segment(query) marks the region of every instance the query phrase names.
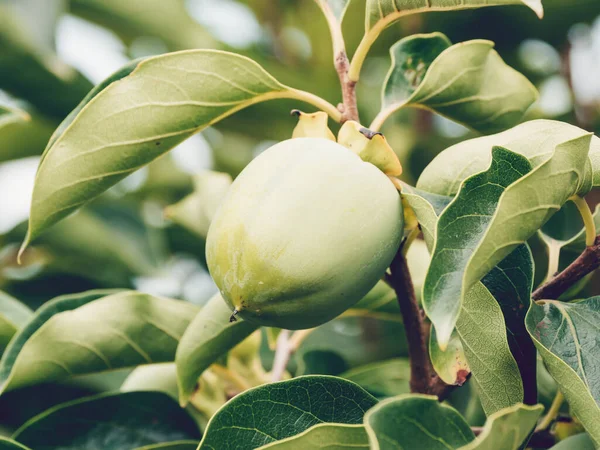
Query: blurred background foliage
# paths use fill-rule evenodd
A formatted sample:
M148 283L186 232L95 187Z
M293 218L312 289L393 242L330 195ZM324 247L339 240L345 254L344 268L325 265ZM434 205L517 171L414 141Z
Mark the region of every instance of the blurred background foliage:
M216 290L205 268L203 234L174 222L164 210L194 191L194 176L208 169L225 172L235 177L252 158L276 141L288 138L297 120L289 115L290 109L307 107L290 101L274 101L252 106L195 136L149 166L131 175L97 200L44 234L25 254L22 266L16 264L16 253L26 231L29 202L38 161L52 132L91 88L129 60L172 51L196 48L214 48L234 51L253 58L283 83L318 94L336 105L340 100L339 83L332 64L332 51L326 22L313 0L0 0L0 288L35 309L54 296L96 288L128 288L203 304ZM600 2L596 0L544 0L545 18L541 21L524 7L506 7L408 16L384 32L366 61L358 91L360 115L366 125L379 111L381 84L389 67L388 47L405 35L442 30L454 43L474 39L491 39L506 62L525 74L540 89L540 99L528 112L527 119L544 117L563 120L597 133L600 127ZM405 356L400 322L386 311L376 318L345 317L324 325L297 356L298 373L341 373L378 360ZM447 146L475 135L463 127L425 111L409 109L396 114L382 129L404 165L403 179L412 184L431 159ZM18 391L0 398L0 422L13 428L49 405L86 393L116 387L124 378L116 373L101 377L82 379L51 390L39 386L27 392ZM364 32L364 0L352 0L343 25L350 55ZM473 406L464 390L454 402L476 424L482 420L481 410ZM542 278L547 248L540 239L534 243ZM423 246L410 267L419 267L427 257ZM8 411L16 396L24 407L17 413ZM581 228L578 223L568 235L554 238L566 241Z

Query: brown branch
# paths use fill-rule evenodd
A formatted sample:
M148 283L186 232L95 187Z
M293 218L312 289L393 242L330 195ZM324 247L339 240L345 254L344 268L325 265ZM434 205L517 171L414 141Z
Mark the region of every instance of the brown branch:
M342 123L348 120L359 122L359 117L357 105L356 90L356 82L349 79L348 72L350 65L347 55L345 51L341 51L335 58L335 67L339 77L342 89L343 103L337 106L342 113Z
M556 299L582 278L593 271L600 266L600 236L597 236L594 245L587 247L579 257L565 269L553 278L534 291L532 295L532 300L551 299Z
M411 392L437 395L442 401L454 386L450 386L443 382L435 372L429 357L428 344L429 329L424 320L424 315L419 306L415 295L414 288L407 263L401 248L394 259L390 267L391 275L388 279L391 283L396 293L404 324L408 346L408 350L411 370L410 383Z

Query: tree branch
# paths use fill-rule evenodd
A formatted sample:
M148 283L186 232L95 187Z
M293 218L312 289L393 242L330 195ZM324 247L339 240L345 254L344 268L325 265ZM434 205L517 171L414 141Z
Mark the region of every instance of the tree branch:
M556 299L578 281L593 271L600 266L600 236L596 236L594 245L587 247L579 257L565 269L560 273L534 291L532 295L532 300L549 299Z
M453 387L448 385L441 380L434 370L429 357L428 344L429 331L424 321L424 316L418 304L408 266L401 247L390 267L391 275L388 279L396 293L404 324L407 340L411 371L410 384L411 392L437 395L443 401Z
M343 103L337 106L342 114L342 123L348 120L353 120L359 122L359 117L357 105L356 90L356 82L351 80L348 75L348 72L350 65L346 52L342 50L335 56L335 66L341 85L342 91Z

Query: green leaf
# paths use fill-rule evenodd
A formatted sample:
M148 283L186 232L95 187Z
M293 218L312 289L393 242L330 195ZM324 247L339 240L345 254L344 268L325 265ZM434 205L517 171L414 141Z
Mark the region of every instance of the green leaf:
M35 115L31 115L25 111L0 105L0 163L14 159L37 155L41 153L52 132L54 127L52 122Z
M500 131L515 125L538 96L537 90L524 76L506 64L494 49L492 41L474 40L452 45L446 36L440 33L409 36L397 42L390 49L392 64L382 89L382 111L371 127L378 130L382 120L397 110L406 106L413 106L429 109L460 123L486 133Z
M176 369L174 363L160 363L158 364L150 364L137 367L131 372L120 387L120 392L149 391L158 391L170 395L174 400L178 400L178 394L176 378Z
M250 105L274 98L290 98L309 101L326 110L337 118L340 114L333 106L311 94L293 89L281 84L250 59L231 53L213 50L191 50L151 57L142 61L134 62L102 84L101 88L86 98L55 134L39 166L33 193L28 234L24 246L46 229L97 196L132 172L144 166L193 134Z
M197 426L188 414L180 408L175 401L166 394L155 392L133 392L129 393L105 394L77 400L59 405L35 417L23 425L12 437L18 441L37 450L54 450L58 448L65 450L97 450L99 444L112 450L127 450L146 445L179 440L197 440L200 436Z
M359 449L369 450L369 443L366 431L364 425L345 425L324 423L316 425L297 435L260 447L261 450L291 450L306 449L349 450Z
M473 176L464 182L458 195L440 216L436 231L436 241L430 266L423 289L423 305L436 330L440 347L445 348L456 323L461 304L466 293L498 263L529 238L573 195L577 192L583 182L591 135L587 135L557 146L555 153L545 162L532 170L528 160L520 155L499 147L494 147L492 163L488 171Z
M478 283L466 294L456 325L456 329L462 343L465 354L473 375L473 381L477 389L483 409L488 415L519 402L523 401L523 385L517 364L508 344L506 326L502 311L496 300L482 283Z
M150 445L137 448L133 450L196 450L198 445L197 441L186 440L177 441L157 444Z
M187 229L201 238L205 239L207 235L209 227L213 217L225 196L232 182L231 176L228 174L210 171L207 171L194 177L194 192L177 203L166 208L165 213L166 217Z
M366 411L378 402L377 400L357 385L339 378L324 376L304 376L251 389L233 398L211 419L198 449L240 450L251 449L300 434L314 425L325 423L350 424L361 424Z
M178 392L176 367L174 363L160 363L158 364L149 364L136 367L123 382L120 388L120 392L151 391L155 391L162 392L172 397L175 401L179 401ZM225 403L225 386L218 386L222 388L220 393L222 397L217 400L210 399L210 404L206 404L207 400L203 397L201 401L203 408L196 409L193 405L186 406L186 411L190 414L201 427L205 426L211 415L206 415L198 409L210 409L211 411L217 409ZM197 441L193 449L195 450L197 446Z
M530 305L530 299L532 291L534 274L534 265L532 253L527 245L523 244L518 247L497 265L482 279L482 283L489 291L499 305L501 309L507 331L506 335L511 352L519 368L523 384L524 396L523 401L527 404L533 404L537 403L536 374L535 370L537 354L534 344L530 338L525 325L525 318Z
M0 290L0 355L5 350L15 333L26 324L33 314L33 311L22 303Z
M383 281L379 281L362 299L351 308L352 310L357 311L363 310L384 312L394 314L399 314L399 309L395 292L388 284Z
M543 304L532 303L526 318L527 328L548 370L557 383L568 402L571 410L580 421L596 444L600 446L600 378L596 375L600 369L600 352L596 338L600 332L600 297L593 297L576 303L566 303L544 299Z
M450 147L438 154L422 173L417 183L417 189L445 196L454 196L459 190L463 181L475 174L487 170L492 160L492 146L499 146L504 147L527 158L534 169L550 159L559 145L587 135L587 131L566 123L552 120L533 120L522 124L498 134L476 138L464 141ZM580 194L585 194L591 187L588 178L594 178L594 186L599 185L600 181L600 149L600 138L593 136L591 141L589 155L590 163L586 170L586 183L582 183Z
M399 449L403 448L410 449L425 448L429 450L445 450L466 445L474 439L474 435L469 426L462 417L455 409L439 402L437 397L417 394L410 394L400 396L383 401L366 413L364 420L372 449L385 450Z
M339 375L341 377L357 384L376 397L390 397L410 392L409 382L410 378L410 364L408 359L403 359L398 358L385 361L372 363L354 368Z
M560 442L556 445L549 450L596 450L597 448L587 433L581 433L574 436L572 436Z
M0 450L30 450L30 449L13 440L2 437L0 437Z
M44 306L10 344L0 364L1 391L67 378L73 376L173 360L179 339L197 310L196 306L182 301L159 298L133 291L126 291L107 296L92 291L82 296L55 299Z
M524 392L522 380L518 375L519 368L509 346L506 324L501 307L485 285L479 281L467 294L462 305L456 327L456 331L462 343L462 349L472 372L473 380L479 394L482 405L487 414L491 414L501 409L522 401ZM402 195L416 214L425 238L434 241L437 219L451 199L450 198L428 193L403 185ZM430 352L441 352L435 341L430 340ZM504 286L507 294L515 291L500 282L499 286ZM438 370L444 361L452 361L437 359ZM514 262L509 262L504 270L509 271ZM517 285L521 288L526 284L519 281ZM458 344L454 340L454 346L458 351ZM527 273L527 267L519 268ZM507 300L506 305L513 304Z
M223 354L242 341L259 327L240 319L230 323L231 311L224 301L220 294L216 294L194 318L185 332L178 346L175 358L179 391L180 404L184 406L188 403L196 388L200 375Z
M529 7L541 18L543 15L543 9L541 0L367 0L366 31L372 33L378 33L397 20L406 15L411 14L432 11L445 11L476 8L490 6L513 5L524 5Z
M75 309L99 298L119 292L120 290L108 290L94 290L77 294L61 296L51 300L46 303L38 309L28 323L17 333L15 337L8 346L0 361L0 393L5 390L16 360L23 347L30 338L49 320L55 315L63 312Z
M521 404L517 404L507 408L503 409L489 416L481 433L475 440L459 449L460 450L519 450L523 448L544 409L542 405L530 406Z

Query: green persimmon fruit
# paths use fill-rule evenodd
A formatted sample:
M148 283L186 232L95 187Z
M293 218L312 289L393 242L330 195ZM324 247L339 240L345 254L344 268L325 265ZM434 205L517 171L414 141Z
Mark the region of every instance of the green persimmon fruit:
M399 247L403 232L403 212L400 196L390 179L372 164L363 161L348 148L323 138L296 138L279 143L262 153L245 168L232 185L212 222L207 236L206 253L209 270L223 297L234 313L246 320L260 325L290 329L312 328L330 320L352 306L366 294L384 274Z

